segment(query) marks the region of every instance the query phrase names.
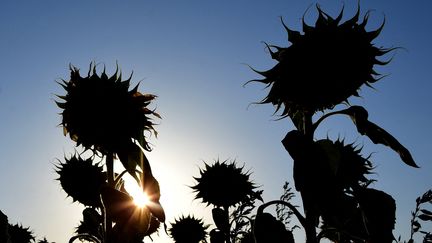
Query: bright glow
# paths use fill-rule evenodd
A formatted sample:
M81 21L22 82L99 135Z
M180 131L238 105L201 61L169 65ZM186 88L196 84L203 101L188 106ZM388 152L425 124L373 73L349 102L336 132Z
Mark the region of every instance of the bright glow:
M139 207L143 207L149 204L150 200L147 194L144 193L142 189L138 184L132 177L128 176L124 176L123 178L125 182L125 188L128 193L133 197L134 201L135 204Z

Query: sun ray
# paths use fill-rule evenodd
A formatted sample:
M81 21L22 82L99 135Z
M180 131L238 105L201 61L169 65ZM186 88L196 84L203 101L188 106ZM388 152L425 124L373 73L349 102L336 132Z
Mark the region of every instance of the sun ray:
M134 200L133 201L137 206L142 208L143 207L149 205L150 201L150 199L148 195L147 195L133 178L128 176L124 176L123 178L125 182L125 188L128 193L132 196Z

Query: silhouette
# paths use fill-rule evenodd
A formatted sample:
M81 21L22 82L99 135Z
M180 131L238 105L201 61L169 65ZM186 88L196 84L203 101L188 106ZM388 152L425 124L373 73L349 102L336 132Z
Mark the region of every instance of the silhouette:
M281 110L280 119L290 118L296 129L288 132L281 142L293 160L293 174L295 187L302 197L304 217L290 204L286 204L297 217L305 230L307 243L317 243L322 237L337 242L356 242L389 243L393 241L392 231L394 227L396 205L394 199L386 193L369 187L373 181L367 178L373 167L369 156L363 158L360 148L341 139L334 141L330 138L320 139L315 138L315 131L323 120L334 115L346 115L350 117L360 134L368 137L373 143L387 146L399 154L403 162L412 167L418 167L408 150L392 135L368 119L368 113L364 107L352 105L347 100L353 96L359 96L358 92L363 85L370 86L382 78L374 69L374 65L385 65L390 62L377 59L395 48L378 48L371 42L380 34L385 22L377 29L369 32L364 29L368 22L369 12L364 15L363 20L359 21L360 7L352 18L342 22L343 9L335 19L329 15L317 5L318 17L314 26L308 25L303 17L303 33L289 29L281 19L283 25L288 34L288 40L292 45L285 47L266 44L271 56L278 63L268 71L253 70L265 78L247 82L257 82L265 84L269 90L267 95L259 104L269 103L275 105L276 113ZM275 219L270 215L258 212L255 224L255 241L267 242L270 238L260 231L259 225L269 225ZM333 111L340 106L345 104L349 108ZM259 224L260 218L267 223ZM280 238L278 242L289 242ZM321 228L318 235L316 227Z
M210 239L212 243L227 243L234 242L241 239L250 232L250 220L249 215L254 208L254 204L256 200L262 201L262 191L256 190L256 186L250 180L250 174L242 171L244 167L237 167L236 162L227 160L223 161L216 160L212 165L205 163L204 168L200 170L200 176L194 178L198 184L191 187L196 193L196 199L201 199L203 203L213 206L212 215L216 228L210 232Z
M73 242L77 239L100 243L134 243L141 242L144 238L158 231L160 224L165 222L165 213L159 202L160 196L159 183L153 175L151 169L150 164L144 153L151 151L143 132L148 131L157 135L152 118L160 118L158 113L148 107L156 96L149 94L143 94L138 91L138 85L129 91L131 76L123 81L117 65L115 73L109 78L104 69L99 76L95 64L91 63L87 77L81 77L78 67L70 66L70 80L59 82L66 92L66 95L58 95L62 102L56 101L57 106L61 109L63 131L80 147L85 151L92 151L91 157L85 158L77 153L56 166L60 183L65 192L74 200L86 206L83 212L83 219L76 230L76 235L71 238L69 242ZM148 194L151 202L143 207L139 207L133 203L133 199L125 189L122 177L126 172L137 181L144 193ZM116 175L113 170L115 161L120 161L126 170ZM99 164L105 159L106 170ZM99 162L94 161L99 158Z
M202 219L198 219L193 216L189 215L190 216L182 216L174 221L171 225L170 229L168 230L171 237L174 239L175 243L198 243L204 241L207 235L207 231L208 225L204 225Z

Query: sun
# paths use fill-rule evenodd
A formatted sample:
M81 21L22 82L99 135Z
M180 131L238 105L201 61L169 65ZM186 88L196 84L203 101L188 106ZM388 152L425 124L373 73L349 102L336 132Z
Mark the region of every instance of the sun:
M132 177L128 176L124 176L123 178L125 182L125 188L128 193L133 197L133 200L134 204L141 208L146 206L150 204L150 200L149 196L145 193L144 193L142 189Z

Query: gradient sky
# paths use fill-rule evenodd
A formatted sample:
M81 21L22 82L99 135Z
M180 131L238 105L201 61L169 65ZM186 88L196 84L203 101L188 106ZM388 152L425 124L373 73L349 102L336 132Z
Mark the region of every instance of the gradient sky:
M252 180L264 190L265 201L279 198L284 181L292 181L292 160L281 144L281 140L293 127L289 120L277 120L272 105L248 105L262 99L267 93L259 83L242 86L246 81L260 77L243 64L248 64L259 70L266 70L274 65L262 41L283 46L288 46L285 31L278 18L282 15L287 26L300 30L301 19L307 8L317 2L308 0L262 1L239 0L235 1L147 1L83 0L67 1L49 0L27 1L3 0L0 5L0 209L8 216L11 223L20 223L31 228L39 240L45 236L52 242L67 242L81 218L82 207L72 201L60 187L54 170L57 159L74 152L74 145L58 126L61 118L54 102L56 94L65 94L55 80L69 78L68 64L73 64L86 73L90 62L99 63L100 71L105 64L109 75L114 73L117 61L125 76L134 71L133 85L141 81L140 92L159 95L153 106L164 117L156 128L159 133L158 139L151 138L154 150L148 154L154 173L161 185L162 203L166 210L168 223L182 215L193 214L211 223L210 210L196 200L190 188L204 161L211 163L215 159L234 159L252 173ZM362 13L374 9L367 30L375 29L386 17L386 25L380 37L375 40L377 46L404 48L393 52L394 58L390 64L376 69L387 76L374 85L374 89L363 87L360 93L362 98L350 99L350 103L366 106L370 120L385 128L410 150L420 169L414 169L401 162L397 154L384 146L371 144L368 139L354 133L355 128L347 118L332 118L318 131L317 138L345 136L347 141L363 145L365 155L372 153L376 173L371 177L378 180L372 187L385 191L394 197L397 203L397 224L394 233L408 239L410 212L415 206L415 198L432 187L431 141L432 133L431 85L432 0L399 1L361 0ZM356 10L357 0L335 1L318 1L324 10L335 17L345 4L345 19L351 17ZM316 12L312 6L305 16L310 25L314 23ZM162 231L154 242L173 242ZM297 229L296 238L301 239L303 232Z

